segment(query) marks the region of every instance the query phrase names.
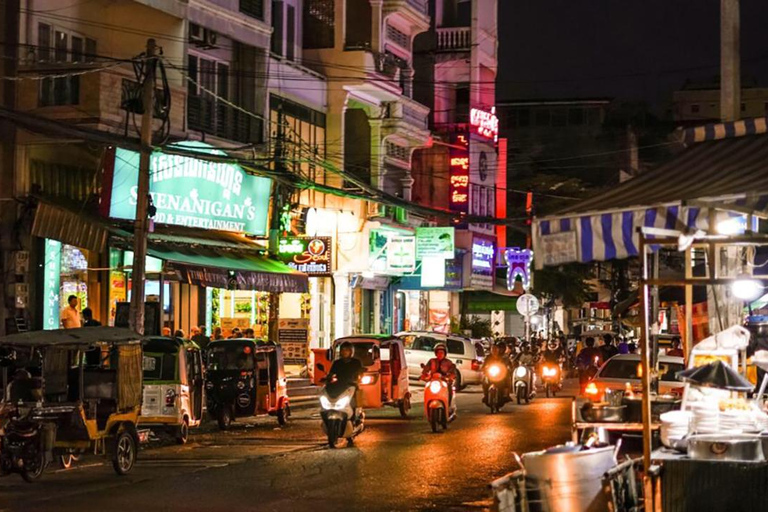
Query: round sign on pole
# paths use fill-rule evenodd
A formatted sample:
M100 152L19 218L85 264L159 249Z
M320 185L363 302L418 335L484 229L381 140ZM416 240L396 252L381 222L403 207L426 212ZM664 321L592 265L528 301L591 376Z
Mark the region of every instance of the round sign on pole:
M518 299L516 305L517 309L520 314L524 316L529 317L535 314L539 310L540 304L538 299L534 295L530 294L522 294Z

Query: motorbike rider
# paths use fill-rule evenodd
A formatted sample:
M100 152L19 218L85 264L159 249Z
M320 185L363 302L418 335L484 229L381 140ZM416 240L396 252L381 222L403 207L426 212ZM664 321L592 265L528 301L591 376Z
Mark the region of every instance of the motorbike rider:
M521 347L521 351L516 360L517 365L526 366L533 366L536 362L537 358L532 349L530 343L523 343Z
M352 401L352 408L355 412L355 417L353 421L358 422L361 415L357 405L357 395L359 391L358 383L360 376L364 373L365 369L361 361L354 357L354 348L352 343L347 341L340 345L339 353L340 357L334 361L326 377L326 382L336 386L341 386L345 388L354 386L358 390L355 394Z
M484 374L487 368L494 364L501 364L507 371L504 383L505 395L508 395L511 389L511 378L513 369L510 359L506 356L507 346L503 341L500 341L491 346L491 352L489 356L485 358L481 370ZM487 405L488 395L488 390L490 386L490 382L485 378L482 385L483 387L483 403Z
M563 358L563 350L559 343L557 339L551 339L547 344L546 348L543 353L543 358L544 362L554 364L559 364Z
M435 357L431 359L424 365L421 377L421 380L425 381L429 380L431 375L438 372L448 383L449 403L453 405L453 383L455 379L456 371L456 367L454 363L447 359L447 346L443 343L438 343L434 348Z
M585 341L585 346L578 355L576 359L576 364L579 374L579 381L582 388L586 383L594 374L595 369L600 367L602 359L602 353L600 349L595 346L595 339L592 337L587 337Z

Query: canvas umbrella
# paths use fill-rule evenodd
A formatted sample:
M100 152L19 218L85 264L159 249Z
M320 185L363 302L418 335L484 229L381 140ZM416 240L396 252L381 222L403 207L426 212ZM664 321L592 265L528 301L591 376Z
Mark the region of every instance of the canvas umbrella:
M754 385L727 364L722 361L718 360L709 364L702 366L685 370L677 373L677 375L681 380L686 381L699 386L711 387L735 391L753 391Z

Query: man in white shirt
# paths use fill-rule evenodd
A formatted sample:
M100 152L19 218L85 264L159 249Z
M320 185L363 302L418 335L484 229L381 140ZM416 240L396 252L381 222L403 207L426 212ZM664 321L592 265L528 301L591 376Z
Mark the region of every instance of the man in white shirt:
M60 316L60 320L62 328L67 329L78 328L82 326L79 312L77 308L78 300L75 295L70 295L68 298L68 303L69 305L62 310Z

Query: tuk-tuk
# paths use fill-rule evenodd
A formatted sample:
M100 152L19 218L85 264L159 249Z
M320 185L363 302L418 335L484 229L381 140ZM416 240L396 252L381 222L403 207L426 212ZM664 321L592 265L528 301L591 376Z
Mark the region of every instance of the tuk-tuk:
M285 425L290 415L290 408L287 393L287 383L284 368L282 348L278 345L250 339L229 339L210 342L207 349L207 367L205 383L208 411L216 418L220 429L227 430L235 419L267 415L276 416L280 426Z
M338 339L334 342L331 349L313 349L314 357L314 385L320 385L330 369L333 361L338 358L341 344L345 342L353 343L354 357L360 360L365 368L365 372L360 381L361 407L375 409L385 405L399 408L402 417L406 417L411 407L411 394L409 390L408 369L406 362L403 340L392 335L357 335Z
M0 473L18 472L27 481L38 479L55 457L64 458L89 452L110 457L116 474L124 475L130 472L136 460L139 446L138 419L140 410L142 386L142 357L141 336L127 329L108 327L88 327L76 329L26 332L0 338L1 360L4 393L0 415L5 418L0 436Z
M187 443L189 434L189 429L200 425L203 414L203 398L204 380L202 356L201 351L197 344L187 339L161 337L151 337L143 342L143 400L139 421L141 426L165 428L174 436L179 444Z

